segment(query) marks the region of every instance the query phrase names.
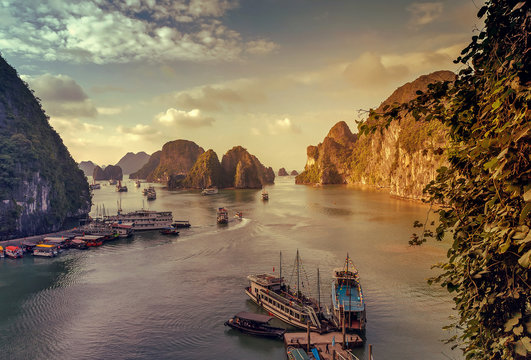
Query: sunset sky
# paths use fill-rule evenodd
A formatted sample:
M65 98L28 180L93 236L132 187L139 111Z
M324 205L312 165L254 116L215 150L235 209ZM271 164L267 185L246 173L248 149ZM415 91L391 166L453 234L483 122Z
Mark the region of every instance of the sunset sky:
M41 99L52 125L62 137L76 161L91 160L99 164L114 164L128 151L153 153L168 141L178 139L192 140L205 149L213 148L220 158L231 146L242 145L269 167L303 170L306 159L306 146L320 142L333 124L343 119L355 131L355 120L363 117L357 110L377 107L395 88L423 74L442 69L458 70L452 62L482 24L475 16L482 2L467 0L452 0L435 2L342 0L193 0L186 1L124 0L63 1L0 0L0 51Z

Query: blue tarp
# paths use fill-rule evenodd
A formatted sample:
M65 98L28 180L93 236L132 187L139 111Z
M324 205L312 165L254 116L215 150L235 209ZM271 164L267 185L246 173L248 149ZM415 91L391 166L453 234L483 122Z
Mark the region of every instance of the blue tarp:
M313 347L312 352L316 360L321 360L320 356L319 355L318 351L315 347L314 349Z

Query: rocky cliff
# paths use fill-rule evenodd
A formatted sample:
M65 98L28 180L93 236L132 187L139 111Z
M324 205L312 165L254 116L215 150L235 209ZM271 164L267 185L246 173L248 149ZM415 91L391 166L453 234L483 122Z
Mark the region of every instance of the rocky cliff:
M148 175L147 180L154 182L168 182L171 175L187 175L190 170L197 160L200 155L204 153L204 149L191 141L185 140L176 140L164 144L161 153L159 165L157 167L152 173Z
M299 175L298 171L294 170L292 170L290 174L291 176L295 176Z
M436 169L445 163L446 130L438 121L425 122L416 120L410 115L402 114L400 120L391 122L388 128L358 138L352 134L345 123L341 122L335 125L321 144L308 147L305 171L295 178L298 184L310 183L333 184L365 184L389 189L391 194L405 198L418 199L422 198L422 190L427 183L436 177ZM415 98L417 90L425 91L430 83L455 80L455 74L449 71L440 71L421 77L399 88L381 104L375 113L384 113L384 106L407 102ZM373 125L380 120L371 117L367 122Z
M142 168L137 171L130 174L129 178L132 179L147 179L148 176L158 167L160 163L160 159L162 151L159 150L151 155L148 161Z
M93 174L93 179L96 180L122 180L123 178L123 174L122 170L120 166L116 166L110 165L102 169L102 168L98 166L94 169Z
M92 162L92 161L81 161L78 165L79 168L84 172L85 176L92 176L93 174L94 169L97 165Z
M150 159L150 155L142 151L137 153L129 152L121 158L119 162L115 165L121 167L123 174L130 174L135 172L142 168Z
M180 185L181 187L190 188L201 189L213 186L222 187L223 183L223 171L217 155L212 149L210 149L199 156L196 162ZM171 188L170 183L169 186Z
M279 168L278 175L279 176L288 176L288 173L285 168L281 168L280 170Z
M86 178L73 159L59 136L48 123L48 119L39 102L28 87L18 76L15 70L0 57L0 240L56 231L62 227L66 218L87 214L90 210L91 198Z
M266 168L255 156L250 154L246 149L240 146L236 146L231 149L223 156L221 164L223 169L224 185L226 187L245 188L260 188L265 185L274 183L275 176L272 167Z

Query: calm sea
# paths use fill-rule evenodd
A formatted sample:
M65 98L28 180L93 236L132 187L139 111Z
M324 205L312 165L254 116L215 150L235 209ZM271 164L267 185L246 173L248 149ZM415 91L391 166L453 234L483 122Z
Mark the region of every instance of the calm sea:
M276 185L268 187L270 201L262 202L259 190L222 190L218 195L200 196L199 192L157 190L157 200L148 203L132 182L127 182L129 193L116 193L113 186L106 185L94 192L93 203L115 214L118 199L124 211L144 208L173 211L174 219L191 220L192 228L181 231L180 237L167 237L155 232L136 233L133 238L107 243L102 247L85 251L71 250L54 259L26 257L18 260L0 259L0 359L286 359L283 342L247 336L222 325L228 318L242 310L261 312L242 291L247 284L246 275L254 273L279 271L279 251L283 253L283 276L294 283L293 266L296 249L300 251L304 269L302 282L306 291L317 297L316 275L318 267L321 275L321 302L330 303L331 269L341 267L348 251L359 271L367 305L367 343L373 344L374 359L461 359L460 354L441 342L451 335L441 329L453 314L451 297L438 286L427 286L426 279L434 274L431 265L444 259L447 244L433 242L414 248L408 246L413 221L425 219L427 208L421 204L390 198L387 193L349 189L341 186L317 188L295 185L293 177L276 178ZM223 206L229 210L231 221L224 227L216 225L216 209ZM361 360L366 358L366 348L355 351ZM233 218L235 211L243 211L242 222Z

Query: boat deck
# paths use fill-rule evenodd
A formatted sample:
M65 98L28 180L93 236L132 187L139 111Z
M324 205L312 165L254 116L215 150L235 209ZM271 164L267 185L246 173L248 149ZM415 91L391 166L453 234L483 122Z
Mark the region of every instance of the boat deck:
M334 351L348 360L348 351L342 348L342 341L343 337L341 332L333 332L325 334L319 334L314 332L310 332L310 344L311 348L316 348L319 353L320 358L324 360L332 360ZM295 332L293 333L288 333L284 334L284 341L286 348L290 346L307 350L307 332ZM347 334L346 339L348 344L348 348L351 348L363 345L363 340L359 335L353 334ZM326 352L326 346L328 343L328 352Z
M334 308L337 308L338 304L344 306L345 311L363 311L364 309L363 300L357 288L351 288L353 293L349 294L348 287L344 286L337 288L334 283L332 291L338 296L332 298Z

